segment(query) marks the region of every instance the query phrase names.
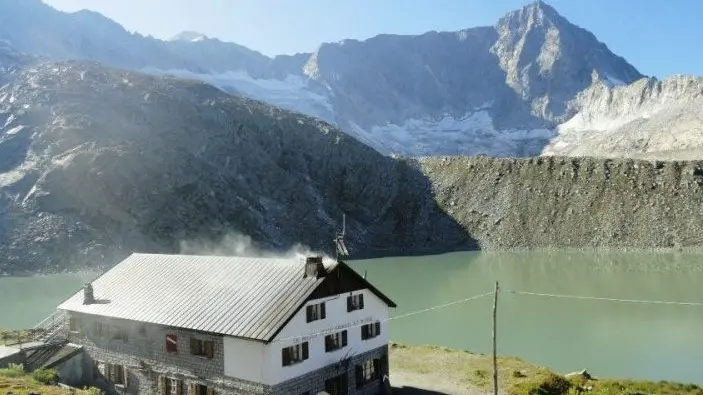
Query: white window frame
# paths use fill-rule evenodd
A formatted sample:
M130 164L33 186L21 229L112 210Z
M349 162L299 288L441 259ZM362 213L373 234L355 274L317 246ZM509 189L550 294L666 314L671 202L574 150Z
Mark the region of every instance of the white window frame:
M363 371L362 377L365 383L376 378L377 373L375 369L374 359L366 359L362 364L362 373Z

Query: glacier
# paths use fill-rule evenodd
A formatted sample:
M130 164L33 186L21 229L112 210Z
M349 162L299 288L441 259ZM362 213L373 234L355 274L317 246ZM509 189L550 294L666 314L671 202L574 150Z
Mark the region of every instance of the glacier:
M144 73L159 76L167 75L176 77L200 80L229 93L239 94L257 100L263 101L285 109L319 118L331 124L335 125L335 118L333 106L327 97L312 90L308 81L301 76L288 74L284 80L255 78L245 71L230 71L222 73L196 73L189 70L181 69L163 70L151 67L138 70Z
M497 130L491 117L485 107L480 107L461 116L446 114L437 118L410 118L400 125L396 124L376 125L366 130L352 123L352 133L384 154L395 155L425 156L436 155L470 155L485 154L493 156L508 157L526 151L538 155L540 142L545 143L555 135L553 130L545 128L537 129L513 129Z

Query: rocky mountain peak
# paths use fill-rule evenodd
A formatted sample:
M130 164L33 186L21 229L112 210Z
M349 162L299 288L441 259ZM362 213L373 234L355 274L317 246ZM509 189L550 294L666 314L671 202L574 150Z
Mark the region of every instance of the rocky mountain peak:
M530 102L532 114L552 122L561 122L573 114L567 109L567 102L578 93L592 84L594 75L615 83L627 84L643 77L640 73L626 61L612 52L590 32L571 23L550 6L541 1L536 1L518 10L506 14L495 26L499 38L490 50L498 57L501 68L506 72L506 82L522 99Z
M542 1L535 1L519 9L508 13L497 22L496 27L499 30L506 28L513 31L528 30L535 27L554 26L569 22L564 18L552 7Z
M207 40L208 38L207 36L201 33L193 31L183 31L178 34L170 39L169 41L194 42L198 42Z

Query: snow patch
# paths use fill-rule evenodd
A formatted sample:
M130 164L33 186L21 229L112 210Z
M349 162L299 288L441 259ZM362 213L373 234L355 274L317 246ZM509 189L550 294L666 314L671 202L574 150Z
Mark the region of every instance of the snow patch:
M22 131L25 127L24 125L20 125L10 129L5 132L5 135L15 135Z
M139 70L145 73L153 75L169 75L182 78L198 79L230 93L236 93L283 108L319 118L334 124L334 111L332 105L326 96L315 92L311 89L307 79L297 75L287 75L285 79L260 79L254 78L244 71L231 71L223 73L213 73L203 74L181 69L175 70L163 70L149 67Z
M7 119L2 129L7 128L15 119L15 115L13 114L11 114Z
M353 123L350 124L352 133L363 142L385 154L418 156L435 155L472 155L482 153L494 156L512 156L519 152L525 151L539 153L541 149L539 145L554 137L554 131L547 129L518 129L496 130L491 117L485 109L480 109L458 117L447 114L437 119L409 119L400 125L395 124L377 125L366 130ZM538 144L533 148L525 147L531 143Z

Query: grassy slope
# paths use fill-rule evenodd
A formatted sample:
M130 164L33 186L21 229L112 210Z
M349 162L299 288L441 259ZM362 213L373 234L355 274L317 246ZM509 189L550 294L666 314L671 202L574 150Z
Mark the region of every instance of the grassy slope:
M69 390L55 386L49 386L41 384L34 379L31 374L27 374L17 369L9 368L11 369L0 369L0 393L4 393L16 395L24 395L32 392L39 393L43 395L91 395L96 392L84 391L73 392Z
M695 385L664 382L655 382L624 380L595 380L571 379L564 385L565 380L547 369L527 363L517 358L506 358L500 357L498 363L500 392L512 395L556 395L577 394L577 388L593 387L587 393L593 395L703 395L703 389ZM457 388L456 393L492 393L492 358L487 355L480 355L441 347L425 346L408 346L391 342L391 375L395 371L417 375L417 381L426 384L427 390L436 390L440 387L446 391L448 381ZM563 384L563 389L559 390L559 384ZM474 390L465 392L466 387Z

